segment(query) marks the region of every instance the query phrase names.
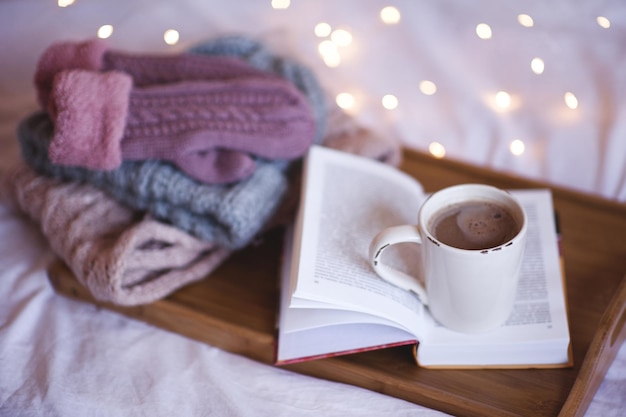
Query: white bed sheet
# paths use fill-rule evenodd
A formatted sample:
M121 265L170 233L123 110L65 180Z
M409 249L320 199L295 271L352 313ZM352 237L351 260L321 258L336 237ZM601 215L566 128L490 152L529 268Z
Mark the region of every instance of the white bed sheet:
M440 143L450 157L551 182L623 202L626 198L626 47L626 6L621 1L526 1L522 2L442 0L436 2L399 0L392 3L402 12L399 25L382 25L377 13L387 4L372 0L294 1L287 10L272 10L270 0L229 2L193 0L176 1L116 0L98 2L79 0L68 8L59 8L54 1L3 0L0 9L0 171L19 157L14 132L16 122L36 108L32 76L37 57L52 41L93 37L100 26L109 23L115 28L109 41L114 48L136 51L180 51L203 39L239 32L262 40L279 52L291 55L314 68L330 94L350 93L356 102L351 110L363 123L412 147L427 150L432 142ZM52 255L34 226L0 205L0 416L97 416L178 415L209 416L433 416L441 413L370 391L299 375L252 361L55 294L46 280L45 267ZM607 417L626 415L626 350L623 346L586 415ZM334 68L326 67L316 48L321 40L313 34L314 25L323 21L353 33L352 45L340 48L341 64ZM180 42L172 47L164 44L162 34L171 27L180 31ZM509 108L492 107L497 91L507 91L512 102ZM474 30L478 23L490 24L492 39L480 40ZM531 58L542 57L546 68L540 76L529 71ZM434 81L438 93L429 96L418 91L421 80ZM516 157L508 150L512 139L523 140L526 152ZM395 111L382 108L381 98L392 93L399 101ZM563 104L564 92L574 92L579 106L572 111ZM524 12L535 20L532 28L521 26L516 18ZM606 30L597 24L598 15L608 18L612 25Z

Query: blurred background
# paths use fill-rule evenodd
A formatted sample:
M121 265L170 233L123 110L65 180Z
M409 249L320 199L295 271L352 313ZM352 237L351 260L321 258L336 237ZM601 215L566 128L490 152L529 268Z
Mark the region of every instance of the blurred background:
M363 123L382 134L396 138L407 146L444 158L452 158L556 184L620 201L626 200L626 5L620 0L581 1L563 0L548 1L454 0L427 1L397 0L387 2L372 0L313 1L293 0L254 0L230 2L211 0L6 0L0 1L0 103L2 158L10 158L15 149L12 123L36 108L32 77L39 54L54 41L102 37L115 49L140 52L181 52L201 41L226 34L244 34L262 40L275 51L290 56L311 67L330 96Z

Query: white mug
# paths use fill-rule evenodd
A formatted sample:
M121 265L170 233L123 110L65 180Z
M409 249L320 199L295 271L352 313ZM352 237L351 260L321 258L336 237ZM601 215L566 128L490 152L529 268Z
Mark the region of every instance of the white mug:
M526 242L527 220L523 207L509 192L490 186L479 184L462 184L443 189L429 196L419 209L417 225L399 225L382 230L372 241L370 247L370 260L375 271L382 278L402 288L415 292L439 323L452 330L469 333L475 333L491 330L503 324L510 314L514 303L521 264ZM490 202L505 207L518 226L510 238L493 246L476 249L462 249L443 242L431 231L433 218L449 207L468 201ZM415 277L385 264L382 258L384 251L392 245L405 242L414 243L420 245L423 274L423 284Z

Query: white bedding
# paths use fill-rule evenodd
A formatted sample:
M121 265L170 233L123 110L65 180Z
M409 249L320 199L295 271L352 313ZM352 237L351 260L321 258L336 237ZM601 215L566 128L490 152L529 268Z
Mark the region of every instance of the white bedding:
M290 55L313 67L329 94L350 93L356 102L350 111L359 119L381 133L394 136L408 146L427 151L433 141L443 145L448 157L544 180L626 203L626 98L626 5L620 1L523 1L480 0L394 1L402 16L397 25L382 24L378 13L386 3L371 0L295 1L285 10L272 10L271 0L226 2L204 0L164 1L133 0L77 1L71 7L59 8L54 1L2 0L0 10L0 170L19 157L14 132L16 122L36 108L32 76L37 57L53 40L80 40L94 36L102 24L113 24L112 47L134 51L181 51L199 41L227 33L241 33L261 39L277 51ZM136 416L140 415L247 416L427 416L441 413L380 394L345 385L319 380L264 365L55 294L46 280L45 267L52 255L34 226L0 206L0 416ZM586 415L606 417L626 414L626 346L621 349ZM339 48L341 64L333 68L326 66L316 48L322 40L312 31L319 21L351 31L352 44ZM180 41L171 47L162 41L165 29L178 29ZM479 39L475 30L479 23L490 24L492 39ZM432 81L438 89L434 95L423 94L418 87L422 80ZM398 107L389 111L380 104L385 94L394 94ZM508 149L513 138L524 142L525 151L517 157ZM546 66L543 74L532 73L529 62L539 56ZM497 91L509 92L510 106L494 105ZM564 94L574 93L579 106L572 110L565 105ZM519 13L533 17L534 26L526 27L517 22ZM597 23L598 15L611 21L608 30Z

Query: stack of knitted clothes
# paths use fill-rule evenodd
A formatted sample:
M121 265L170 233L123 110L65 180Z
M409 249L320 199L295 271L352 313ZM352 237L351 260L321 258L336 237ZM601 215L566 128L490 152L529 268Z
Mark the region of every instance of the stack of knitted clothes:
M25 118L16 129L24 159L5 177L4 190L13 206L36 220L55 253L66 262L81 284L87 287L96 299L122 305L136 305L152 302L191 282L207 277L234 251L243 248L273 225L290 221L299 159L315 144L336 148L397 165L401 149L394 142L380 138L360 126L334 106L328 106L323 92L311 71L290 59L274 55L262 43L243 37L224 37L201 44L182 54L156 55L128 54L110 50L102 40L54 44L41 56L34 79L41 110Z

